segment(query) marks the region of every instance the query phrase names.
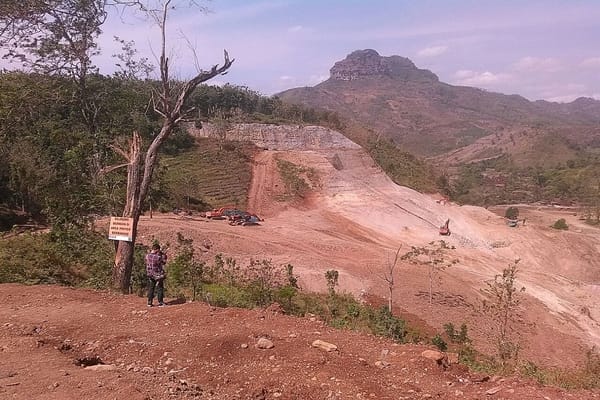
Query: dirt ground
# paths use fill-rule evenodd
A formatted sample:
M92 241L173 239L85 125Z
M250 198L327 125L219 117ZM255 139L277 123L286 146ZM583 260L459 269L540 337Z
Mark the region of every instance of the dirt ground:
M456 363L445 370L434 361L423 357L424 346L400 345L376 337L328 328L313 318L292 318L267 310L217 309L202 303L172 304L163 308L146 308L144 299L133 295L124 296L106 292L51 286L30 287L6 284L0 286L0 322L0 399L140 399L411 399L455 398L460 399L600 399L600 393L585 391L568 392L550 387L545 387L514 377L506 378L470 373ZM338 350L329 352L310 346L317 339L336 345ZM269 350L255 347L260 338L269 339L273 345Z
M450 255L459 261L434 279L433 300L430 305L428 268L403 262L398 265L393 299L396 311L428 332L442 332L444 323L467 324L474 346L487 354L494 354L494 323L482 310L485 284L515 259L520 259L518 285L525 287L517 317L514 340L522 346L521 357L546 366L570 367L580 364L587 348L600 344L600 231L582 223L572 210L520 206L525 225L509 228L502 217L504 208L492 210L446 203L392 183L361 149L261 151L256 156L248 209L266 219L258 226L229 226L226 221L168 214L141 217L138 240L149 244L154 238L171 245L169 253L174 256L177 232L193 240L201 259L209 261L218 253L233 257L243 264L251 259L270 259L276 264L292 264L303 290L325 291L324 271L338 269L340 289L358 296L387 297L386 283L380 276L398 248L403 252L439 239L438 228L449 217L452 235L443 239L456 248ZM560 391L517 379L492 377L486 382L455 365L445 371L420 355L424 346L401 346L367 335L332 330L309 318L297 319L267 312L212 308L197 303L147 309L142 298L57 287L31 287L1 285L0 298L5 306L0 311L0 398L35 399L107 398L156 399L177 398L238 399L353 399L488 398L521 399L598 398L598 393ZM277 157L315 169L320 177L320 186L303 198L281 202L284 186L275 168ZM115 370L94 371L75 365L75 360L95 356ZM339 351L329 353L309 346L315 338L337 344ZM549 226L561 216L571 225L569 231L556 231ZM276 346L266 351L254 348L258 338L268 337Z

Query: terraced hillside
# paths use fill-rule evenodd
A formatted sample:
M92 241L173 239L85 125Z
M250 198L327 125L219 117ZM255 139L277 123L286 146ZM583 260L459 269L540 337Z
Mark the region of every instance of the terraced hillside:
M216 207L227 204L233 204L242 208L246 206L252 171L251 160L255 147L249 144L237 143L220 143L214 139L201 138L197 140L198 145L191 150L177 156L164 158L161 162L165 169L163 179L172 202L182 208L188 208L200 210Z

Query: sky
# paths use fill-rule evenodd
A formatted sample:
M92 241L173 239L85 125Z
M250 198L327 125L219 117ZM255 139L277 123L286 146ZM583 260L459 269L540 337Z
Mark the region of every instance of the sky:
M222 62L223 48L236 60L227 75L217 77L208 83L242 85L266 95L271 95L289 88L315 85L329 77L329 68L354 50L371 48L385 56L398 55L409 58L420 68L426 68L438 75L441 81L456 85L472 86L507 94L519 94L531 100L545 99L551 101L568 102L582 96L600 99L600 0L409 0L213 0L201 4L209 8L208 12L186 7L172 11L167 24L169 53L173 64L172 70L181 78L190 77L196 70L191 48L195 49L199 66L205 69ZM100 41L102 55L95 60L102 72L108 74L114 71L115 55L119 47L112 37L134 40L140 53L154 60L160 44L157 27L139 15L119 14L112 10Z

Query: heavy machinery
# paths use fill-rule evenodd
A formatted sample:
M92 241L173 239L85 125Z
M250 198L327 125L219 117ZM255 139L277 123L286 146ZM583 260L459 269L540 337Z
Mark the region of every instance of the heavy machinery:
M264 221L255 214L252 214L245 212L243 214L239 214L233 215L229 217L229 225L239 225L244 226L255 225L259 225L259 222Z
M205 217L209 219L224 219L227 217L226 213L230 210L236 210L236 206L226 206L216 209L214 209L205 213Z
M449 219L447 219L444 225L440 226L439 230L439 234L443 236L449 236L451 233L449 227Z

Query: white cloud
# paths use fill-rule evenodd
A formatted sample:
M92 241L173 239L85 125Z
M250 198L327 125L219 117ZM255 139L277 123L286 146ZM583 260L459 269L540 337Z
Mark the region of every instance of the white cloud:
M600 67L600 57L590 57L592 58L588 58L582 61L580 65L583 67L589 67L591 68L596 67Z
M423 57L433 57L438 56L444 53L448 50L448 46L434 46L432 47L427 47L422 49L418 51L417 55Z
M560 71L563 67L561 62L558 59L550 57L548 58L539 58L535 57L527 56L514 63L512 67L514 70L524 72L534 72L538 73L545 72L551 73Z
M303 30L305 28L301 25L295 25L297 26L293 26L289 28L288 27L288 32L293 33L299 32Z
M295 78L291 76L285 75L281 76L278 78L282 81L286 81L287 82L291 81L295 81Z
M493 73L488 71L480 72L469 70L459 70L453 75L456 79L456 83L460 85L473 86L484 86L493 84L505 81L509 79L510 75L503 73Z

